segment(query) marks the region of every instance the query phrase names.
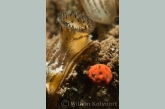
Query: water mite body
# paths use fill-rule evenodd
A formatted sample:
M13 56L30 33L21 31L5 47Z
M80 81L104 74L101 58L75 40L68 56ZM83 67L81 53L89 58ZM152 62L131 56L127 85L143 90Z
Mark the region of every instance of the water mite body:
M103 64L97 64L92 66L91 66L88 72L88 77L96 84L102 86L107 85L111 82L112 78L112 73L111 69L107 66Z
M46 67L46 88L47 96L48 100L47 109L53 109L54 107L54 105L57 99L57 92L59 88L69 73L71 73L74 69L77 63L75 61L81 54L81 53L93 44L93 42L91 39L92 36L90 34L94 29L95 25L94 22L89 19L86 15L78 13L79 12L73 12L69 13L63 12L64 13L60 13L57 19L59 22L61 26L61 30L60 35L54 43L49 51L48 51L46 59L47 62Z

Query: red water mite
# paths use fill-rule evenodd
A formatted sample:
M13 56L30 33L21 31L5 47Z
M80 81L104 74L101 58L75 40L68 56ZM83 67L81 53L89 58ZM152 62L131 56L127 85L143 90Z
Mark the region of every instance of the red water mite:
M103 64L97 64L92 66L91 66L88 72L88 76L91 80L92 78L92 81L98 85L102 86L107 85L111 82L113 75L112 77L112 72L110 68L107 66Z

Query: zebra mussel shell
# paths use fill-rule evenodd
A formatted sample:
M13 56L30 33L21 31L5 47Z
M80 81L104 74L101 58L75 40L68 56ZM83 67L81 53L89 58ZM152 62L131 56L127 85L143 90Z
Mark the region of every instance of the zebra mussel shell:
M80 0L81 3L88 17L94 21L98 23L105 24L112 24L115 20L118 15L118 5L117 0Z

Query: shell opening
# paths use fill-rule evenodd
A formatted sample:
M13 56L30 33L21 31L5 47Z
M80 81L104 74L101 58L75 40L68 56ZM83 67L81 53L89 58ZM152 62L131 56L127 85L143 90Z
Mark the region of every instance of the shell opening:
M63 12L64 13L60 13L57 19L63 27L65 27L72 30L80 32L91 33L94 29L95 25L93 21L88 18L85 14L81 14L77 12L73 12L69 13Z

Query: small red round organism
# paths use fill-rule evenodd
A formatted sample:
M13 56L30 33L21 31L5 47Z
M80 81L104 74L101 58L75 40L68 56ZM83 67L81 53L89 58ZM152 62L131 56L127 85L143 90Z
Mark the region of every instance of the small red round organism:
M112 73L111 69L107 66L103 64L98 64L91 66L88 72L88 76L91 80L92 78L92 81L98 85L102 86L107 85L109 84L112 79Z

